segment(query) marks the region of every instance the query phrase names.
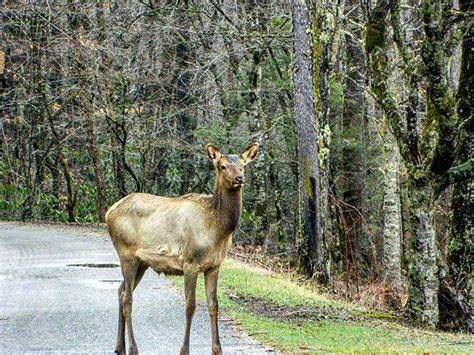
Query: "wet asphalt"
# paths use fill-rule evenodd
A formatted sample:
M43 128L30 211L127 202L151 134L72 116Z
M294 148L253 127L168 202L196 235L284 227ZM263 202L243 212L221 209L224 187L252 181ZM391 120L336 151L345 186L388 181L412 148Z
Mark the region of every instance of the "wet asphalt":
M118 315L117 289L122 279L117 256L106 231L102 229L52 225L40 225L0 222L0 354L112 354L115 347ZM134 330L139 352L143 354L178 354L184 329L184 298L181 291L172 286L166 278L148 270L134 294L133 314ZM237 329L230 320L221 315L220 325L221 341L224 353L258 354L267 353L267 349ZM205 305L199 303L192 327L190 349L192 354L211 354L210 321Z

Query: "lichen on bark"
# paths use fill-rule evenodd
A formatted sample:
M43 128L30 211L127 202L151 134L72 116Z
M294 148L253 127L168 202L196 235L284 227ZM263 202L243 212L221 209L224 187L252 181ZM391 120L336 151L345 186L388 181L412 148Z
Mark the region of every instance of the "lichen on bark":
M439 281L438 276L437 249L435 237L435 232L433 228L433 208L429 197L431 193L429 186L423 187L417 184L410 189L411 193L409 204L410 214L410 223L412 230L412 237L410 241L410 258L408 280L409 301L407 307L407 312L413 321L433 328L437 326L439 318L438 297Z
M384 191L383 212L384 216L383 243L383 277L386 283L396 289L401 286L401 212L399 183L398 176L400 161L398 149L390 132L386 132L384 136L384 159L385 163L384 176Z

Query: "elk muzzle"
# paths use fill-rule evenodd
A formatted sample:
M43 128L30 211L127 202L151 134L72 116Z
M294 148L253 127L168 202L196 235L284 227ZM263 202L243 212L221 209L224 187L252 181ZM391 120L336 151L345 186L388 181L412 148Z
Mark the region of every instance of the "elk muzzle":
M243 186L245 184L245 180L244 176L240 175L239 175L234 178L234 184L233 182L234 187Z

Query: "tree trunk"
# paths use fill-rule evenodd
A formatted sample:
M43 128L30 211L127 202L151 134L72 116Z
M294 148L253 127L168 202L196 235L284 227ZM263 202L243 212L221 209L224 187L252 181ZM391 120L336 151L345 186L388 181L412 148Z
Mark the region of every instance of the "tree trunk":
M431 189L424 184L411 180L409 185L410 205L410 223L412 230L412 237L410 243L410 248L411 252L409 265L408 284L409 299L407 307L407 311L410 317L414 322L426 325L433 328L438 325L439 317L438 298L439 280L438 275L437 252L436 240L433 225L433 206L430 202Z
M54 196L55 200L52 207L57 210L61 209L60 208L59 199L60 201L60 171L58 166L59 160L58 155L56 151L52 151L49 159L46 159L45 164L50 172L52 181L51 184L51 194Z
M293 0L292 4L293 20L295 64L293 80L295 93L295 116L297 129L298 147L299 187L301 216L299 246L299 255L302 269L307 276L319 278L321 274L321 248L322 244L319 212L319 176L318 155L314 101L314 89L312 77L312 44L310 36L310 28L308 8L306 1Z
M313 47L319 49L313 51L312 61L315 102L316 124L318 131L318 145L320 184L320 197L321 249L321 260L325 273L320 277L320 281L327 283L330 281L331 275L330 255L327 251L329 245L336 245L330 213L329 191L330 185L330 150L331 130L329 122L329 86L330 62L330 53L334 35L334 28L330 27L325 19L328 15L328 9L330 2L326 0L318 0L312 2L311 10L313 43Z
M127 184L125 178L125 170L122 161L118 152L119 148L115 139L116 138L111 138L112 153L113 167L114 165L115 180L119 199L128 195Z
M69 167L66 160L62 155L61 151L59 151L59 161L63 169L63 174L66 181L67 199L66 203L66 207L68 215L68 222L75 222L75 207L77 199L77 189L75 192L73 185L73 180L70 171Z
M390 132L386 132L384 139L384 163L385 167L384 186L383 214L384 218L383 235L383 278L386 284L390 286L392 290L388 296L387 302L397 309L401 308L400 287L402 283L401 274L401 228L402 226L399 181L398 176L400 160L398 149L393 137Z
M106 190L103 172L101 162L99 148L98 150L94 129L94 121L92 117L90 117L88 113L83 113L87 116L84 122L87 134L88 148L91 155L95 177L97 192L98 213L100 222L104 222L108 206L107 201Z
M362 19L361 1L356 0L350 0L345 2L346 14L351 32L345 35L346 51L346 66L348 70L345 85L343 115L343 170L344 174L343 185L343 199L345 203L343 209L344 220L346 224L345 229L344 248L346 257L344 261L345 265L345 271L350 273L358 279L361 267L360 262L362 251L362 203L364 179L363 137L365 132L365 88L366 68L365 55L361 47L362 31L358 24Z

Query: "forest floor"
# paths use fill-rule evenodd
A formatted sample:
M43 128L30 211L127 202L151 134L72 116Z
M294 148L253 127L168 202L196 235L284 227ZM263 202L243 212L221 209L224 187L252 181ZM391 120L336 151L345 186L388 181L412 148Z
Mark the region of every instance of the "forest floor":
M223 264L219 281L219 303L222 312L235 320L236 324L251 336L281 352L303 353L322 352L412 352L474 353L474 336L470 335L426 330L407 325L401 317L393 313L375 311L352 303L336 299L329 294L321 293L308 285L297 281L291 274L277 272L229 258ZM202 303L206 302L202 279L198 283L197 297ZM171 278L175 284L182 285L182 278Z

